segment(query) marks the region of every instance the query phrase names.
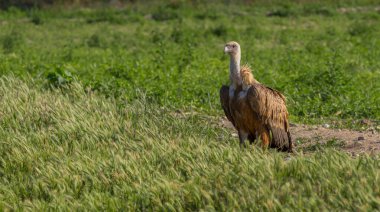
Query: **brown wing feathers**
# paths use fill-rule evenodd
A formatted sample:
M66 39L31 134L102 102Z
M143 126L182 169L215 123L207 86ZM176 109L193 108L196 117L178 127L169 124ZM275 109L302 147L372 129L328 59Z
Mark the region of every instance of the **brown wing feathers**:
M248 89L247 99L253 111L257 113L259 118L261 119L270 131L272 138L271 147L287 150L289 147L291 142L290 139L290 135L288 132L288 113L286 107L285 100L284 96L277 91L273 89L267 87L261 84L253 84L249 90Z
M220 101L225 114L228 120L235 126L235 123L231 114L230 108L229 105L229 87L224 85L223 85L221 89L220 90Z

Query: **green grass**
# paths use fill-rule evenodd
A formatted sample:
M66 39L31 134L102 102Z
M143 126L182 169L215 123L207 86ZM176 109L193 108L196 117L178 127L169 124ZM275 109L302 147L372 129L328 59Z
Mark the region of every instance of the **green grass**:
M302 157L302 150L298 156L271 151L263 152L257 146L241 150L236 139L231 137L229 133L217 126L214 119L195 113L183 116L154 104L148 103L144 97L129 103L122 103L123 99L106 98L102 95L89 91L74 81L71 86L61 89L45 90L34 81L26 83L13 77L2 77L0 81L1 104L0 133L0 209L65 210L118 210L122 209L135 210L215 210L278 210L282 209L297 210L378 210L380 206L380 161L378 157L363 156L352 158L344 153L334 150L335 144L327 145L324 149L318 148L314 154Z
M68 82L75 78L108 96L123 96L130 100L138 98L136 90L143 91L149 100L165 106L170 105L180 109L196 109L211 114L221 114L218 97L218 90L222 84L228 84L228 57L222 53L224 42L235 39L241 43L243 62L251 65L258 80L283 92L287 97L292 121L308 122L314 119L334 117L341 119L359 119L363 118L380 119L380 46L380 15L369 2L361 4L347 3L348 8L360 5L367 9L349 13L341 13L339 8L347 5L340 3L315 3L295 4L291 3L271 5L257 3L250 6L241 4L225 6L218 4L195 6L177 2L158 6L144 6L140 4L133 4L121 9L104 8L100 9L61 9L21 11L13 8L1 13L0 52L0 74L5 75L11 73L17 76L26 77L30 76L55 85Z

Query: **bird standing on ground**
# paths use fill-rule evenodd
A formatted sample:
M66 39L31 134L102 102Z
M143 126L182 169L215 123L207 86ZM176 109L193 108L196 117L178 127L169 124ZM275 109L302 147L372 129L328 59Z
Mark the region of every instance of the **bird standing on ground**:
M279 92L262 84L255 80L248 66L240 66L241 53L240 46L237 42L231 41L225 45L224 51L230 55L230 86L223 86L220 90L220 99L222 107L228 119L233 125L238 132L240 143L242 146L247 138L251 143L258 139L262 141L263 148L271 147L283 151L287 151L291 152L293 146L289 130L288 113L285 101L285 97Z

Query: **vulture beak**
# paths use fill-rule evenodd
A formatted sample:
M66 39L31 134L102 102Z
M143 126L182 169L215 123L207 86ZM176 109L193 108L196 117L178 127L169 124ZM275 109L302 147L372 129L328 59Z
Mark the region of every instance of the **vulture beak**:
M226 53L230 52L229 51L229 50L228 46L225 46L224 51Z

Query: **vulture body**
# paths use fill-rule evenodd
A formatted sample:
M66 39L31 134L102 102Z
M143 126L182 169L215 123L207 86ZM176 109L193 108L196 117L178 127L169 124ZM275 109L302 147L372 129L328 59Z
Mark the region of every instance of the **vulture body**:
M222 107L228 119L233 125L238 132L240 143L242 146L247 138L252 144L257 138L262 141L263 148L271 147L283 151L292 151L292 142L289 130L288 114L286 106L285 97L279 92L262 84L255 80L248 66L244 66L240 67L240 47L238 43L234 42L228 42L225 47L225 52L230 54L230 86L223 86L220 90L220 99Z

